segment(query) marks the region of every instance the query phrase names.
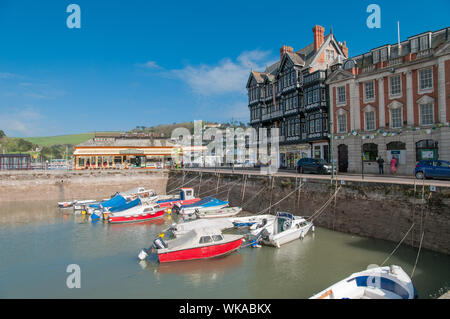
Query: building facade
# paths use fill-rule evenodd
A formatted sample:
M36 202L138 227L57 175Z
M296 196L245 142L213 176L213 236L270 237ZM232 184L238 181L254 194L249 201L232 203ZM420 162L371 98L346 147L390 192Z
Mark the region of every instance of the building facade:
M73 155L74 159L74 169L131 169L129 168L141 169L162 168L173 165L182 161L182 149L167 139L154 139L145 134L107 133L96 133L94 138L75 146Z
M294 168L298 159L305 157L313 157L329 160L329 137L328 110L329 96L325 81L330 71L330 66L348 57L348 50L345 43L337 42L332 32L325 36L323 27L316 25L313 29L313 42L302 49L295 52L292 47L282 46L280 50L280 60L266 68L264 72L251 71L247 85L249 101L248 105L250 113L250 124L254 129L265 128L279 128L280 157L280 167Z
M349 58L333 67L333 71L326 81L330 98L334 137L332 151L340 172L359 172L378 173L378 165L376 161L380 156L385 162L385 171L389 172L389 163L394 156L398 159L398 174L412 175L417 161L424 159L450 159L450 32L449 27L433 32L426 32L412 36L405 40L393 45L387 44L360 55Z
M27 170L32 169L31 164L31 156L28 154L0 154L0 170Z

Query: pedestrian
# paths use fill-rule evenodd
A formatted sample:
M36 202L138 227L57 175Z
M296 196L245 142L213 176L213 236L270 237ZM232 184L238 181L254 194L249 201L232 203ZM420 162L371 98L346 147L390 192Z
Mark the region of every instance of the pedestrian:
M379 157L377 161L378 163L379 168L379 172L380 176L382 174L384 174L384 159L381 157Z
M396 175L394 174L396 174L397 165L398 161L394 156L391 160L390 165L392 174Z

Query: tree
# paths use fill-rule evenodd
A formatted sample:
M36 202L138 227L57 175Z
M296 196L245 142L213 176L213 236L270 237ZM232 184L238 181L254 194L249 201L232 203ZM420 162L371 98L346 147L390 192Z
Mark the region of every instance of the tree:
M0 138L6 137L6 135L3 130L0 130Z

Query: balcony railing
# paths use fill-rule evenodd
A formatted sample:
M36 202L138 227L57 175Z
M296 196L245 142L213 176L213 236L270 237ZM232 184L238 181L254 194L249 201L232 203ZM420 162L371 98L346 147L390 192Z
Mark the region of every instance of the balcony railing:
M362 68L362 73L366 73L371 72L375 70L375 65L373 64L366 66Z
M417 59L419 59L427 57L431 55L432 55L432 49L424 49L426 50L419 51L417 54Z
M401 64L403 63L403 57L399 57L391 59L388 62L387 66L389 67Z
M276 111L275 111L271 113L270 114L270 118L272 119L283 116L283 112L282 110L278 110Z

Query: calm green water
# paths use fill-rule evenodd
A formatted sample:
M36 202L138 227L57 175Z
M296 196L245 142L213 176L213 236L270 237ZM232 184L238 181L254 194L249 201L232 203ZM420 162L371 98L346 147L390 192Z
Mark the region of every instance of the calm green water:
M137 255L142 247L148 247L155 236L172 221L167 218L156 223L149 222L137 224L111 225L90 222L80 215L73 215L72 210L61 210L55 207L55 202L40 202L0 204L0 298L255 298L307 298L354 272L365 269L370 264L381 264L397 243L353 236L316 227L315 233L310 233L303 241L299 240L285 245L280 248L264 247L257 249L245 248L223 258L158 265L138 262ZM437 297L442 289L447 290L450 286L450 256L422 250L413 281L421 298ZM400 266L410 275L418 250L403 245L388 262ZM81 269L81 288L68 289L66 285L67 274L66 269L69 264L78 264Z

